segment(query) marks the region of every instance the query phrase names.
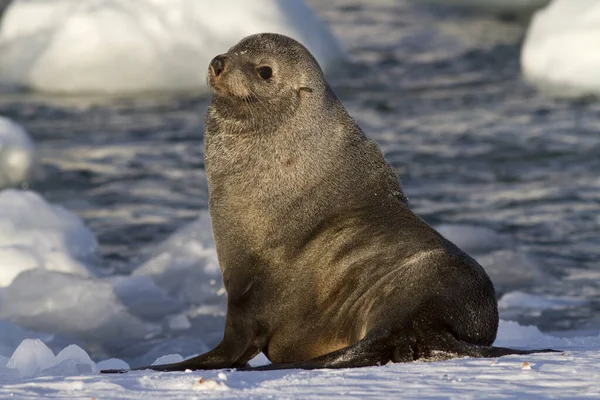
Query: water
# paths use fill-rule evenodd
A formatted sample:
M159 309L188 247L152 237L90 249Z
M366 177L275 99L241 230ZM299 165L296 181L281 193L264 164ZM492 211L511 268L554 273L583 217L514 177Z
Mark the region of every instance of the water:
M523 323L532 323L547 331L600 329L600 104L592 99L554 100L532 89L520 79L518 55L525 28L522 19L510 20L445 12L400 1L375 2L340 0L321 2L314 0L310 2L331 25L352 58L330 81L365 133L379 142L389 162L398 170L413 209L431 224L449 223L482 226L514 238L517 248L544 273L543 284L533 284L520 290L539 295L565 296L586 300L582 305L531 313L526 312L509 315ZM0 95L0 113L22 123L30 132L40 151L43 177L30 186L51 202L60 203L82 216L101 243L99 267L107 274L126 274L139 265L148 250L207 207L207 188L203 166L203 121L209 99L192 94L174 95L147 94L129 98L64 97L6 92Z

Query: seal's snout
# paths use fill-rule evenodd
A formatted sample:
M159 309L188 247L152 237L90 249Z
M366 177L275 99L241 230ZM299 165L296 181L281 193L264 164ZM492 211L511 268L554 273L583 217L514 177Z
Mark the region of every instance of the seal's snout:
M228 57L224 55L220 55L218 56L217 56L211 61L210 66L215 76L219 76L223 71L225 68L225 63Z

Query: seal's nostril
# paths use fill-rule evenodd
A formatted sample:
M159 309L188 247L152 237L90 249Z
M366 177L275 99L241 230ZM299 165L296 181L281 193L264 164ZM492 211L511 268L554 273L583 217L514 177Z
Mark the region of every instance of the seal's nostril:
M220 55L216 57L211 61L210 65L213 70L215 76L219 76L221 74L225 67L225 61L228 57L221 55Z

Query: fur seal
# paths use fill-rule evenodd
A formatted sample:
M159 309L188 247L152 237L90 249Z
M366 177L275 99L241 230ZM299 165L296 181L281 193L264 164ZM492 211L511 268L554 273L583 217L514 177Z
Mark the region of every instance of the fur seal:
M209 352L175 364L141 367L162 371L233 368L245 368L249 360L262 351L274 364L254 369L362 367L417 360L437 360L460 356L493 357L553 350L526 351L491 346L496 336L499 320L494 287L481 265L411 212L394 169L387 164L377 144L366 137L328 85L316 60L303 45L285 36L267 33L246 37L226 53L213 58L209 67L209 83L215 93L208 111L205 134L205 164L209 185L211 218L218 257L229 299L223 341Z

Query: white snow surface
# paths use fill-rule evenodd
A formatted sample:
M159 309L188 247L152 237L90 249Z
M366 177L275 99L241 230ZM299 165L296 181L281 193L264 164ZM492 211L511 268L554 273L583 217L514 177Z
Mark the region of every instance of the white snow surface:
M33 143L25 129L10 119L0 116L0 189L7 187L16 186L25 183L31 178L36 162L36 157Z
M529 26L521 56L521 66L525 78L542 89L560 96L575 96L593 94L600 94L600 50L600 0L554 0L550 5L536 13Z
M0 84L22 86L41 91L71 93L115 93L149 91L176 90L208 91L205 79L208 64L213 57L226 51L243 37L260 32L283 33L300 41L310 49L325 69L335 62L345 58L345 54L329 29L302 0L221 0L213 2L190 0L14 0L5 11L0 28Z
M0 397L28 398L91 398L114 399L141 398L147 399L234 398L476 398L504 397L521 399L526 392L527 398L598 398L600 391L598 380L600 373L600 336L563 339L543 335L536 327L525 327L513 322L502 322L496 344L510 346L517 344L521 347L554 347L565 352L485 359L464 358L432 363L418 362L352 369L303 371L293 370L254 372L242 372L227 370L163 373L146 370L114 375L103 375L82 370L94 368L82 350L73 346L64 350L72 355L72 365L79 365L80 370L56 368L59 361L41 341L26 340L10 359L9 366L18 366L18 375L5 373L13 368L0 368ZM127 366L117 360L98 363L96 367ZM164 356L161 361L180 360L180 355Z

